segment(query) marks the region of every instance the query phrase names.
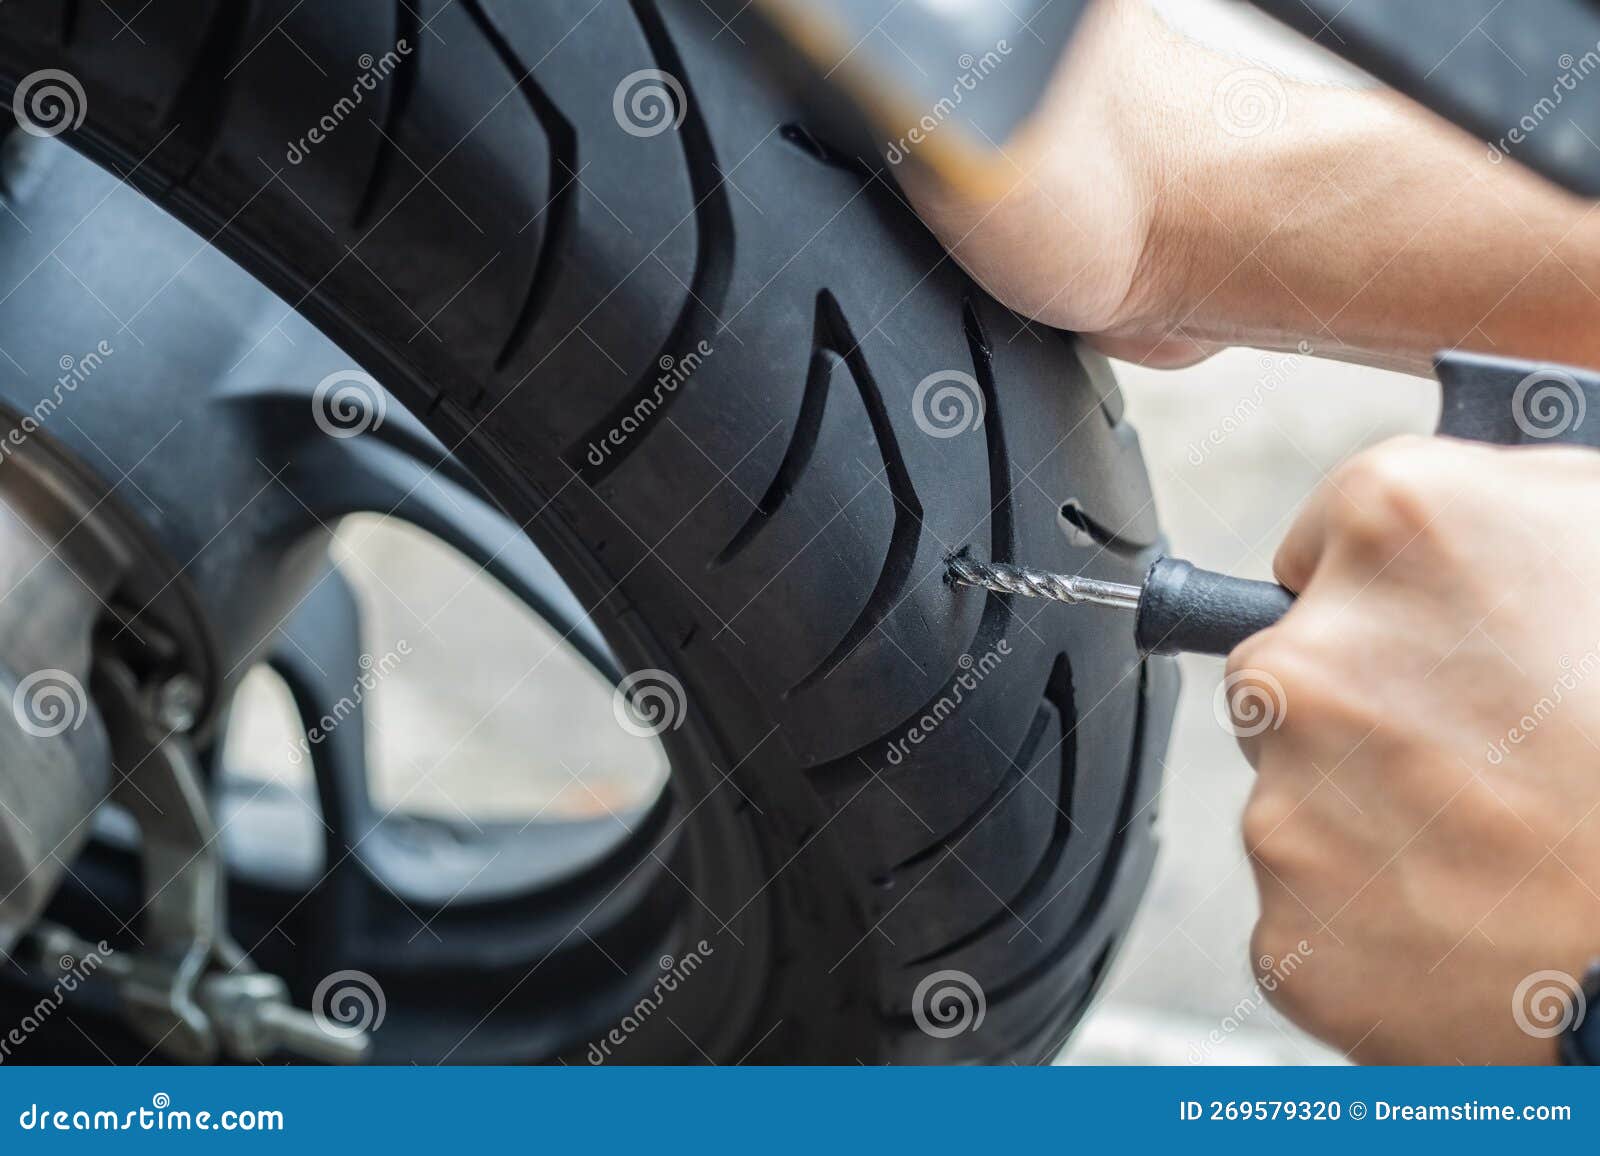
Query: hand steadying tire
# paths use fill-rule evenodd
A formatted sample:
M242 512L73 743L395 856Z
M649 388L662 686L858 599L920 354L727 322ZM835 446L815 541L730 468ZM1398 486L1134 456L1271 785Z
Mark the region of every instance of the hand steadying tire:
M618 857L550 897L537 966L483 970L448 994L406 991L403 966L390 959L389 1000L442 998L483 1007L483 1027L450 1058L580 1058L654 989L662 964L706 943L700 964L605 1059L832 1062L1044 1059L1081 1013L1130 917L1153 858L1153 806L1176 682L1170 663L1140 661L1123 621L952 589L941 575L952 550L1135 581L1159 537L1138 447L1105 369L1062 334L1025 327L974 287L914 221L888 175L838 163L728 34L695 19L696 3L461 0L385 3L14 0L0 8L0 68L22 118L48 116L37 89L60 70L66 137L223 249L317 323L454 448L560 568L633 674L639 725L659 729L675 768L669 796ZM496 1035L497 1008L546 1003L549 1028L533 1040ZM652 703L637 691L650 678L669 689Z

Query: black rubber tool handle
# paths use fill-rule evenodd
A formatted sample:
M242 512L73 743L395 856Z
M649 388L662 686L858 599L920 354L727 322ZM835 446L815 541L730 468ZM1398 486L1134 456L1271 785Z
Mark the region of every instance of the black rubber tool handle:
M1434 366L1442 387L1442 409L1437 434L1501 445L1577 444L1600 448L1600 377L1587 369L1447 352L1436 359ZM1236 578L1201 569L1178 559L1160 558L1146 577L1137 612L1136 641L1142 651L1152 654L1198 653L1225 655L1245 639L1278 621L1293 604L1295 595L1277 584Z
M1154 654L1198 653L1225 656L1243 640L1277 622L1294 603L1294 594L1276 583L1237 578L1196 567L1186 561L1164 557L1154 563L1145 580L1137 613L1136 641L1142 652Z

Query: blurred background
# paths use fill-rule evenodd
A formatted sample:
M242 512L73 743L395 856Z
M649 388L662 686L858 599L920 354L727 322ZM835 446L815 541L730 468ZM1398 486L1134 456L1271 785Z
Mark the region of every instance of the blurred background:
M400 523L362 515L339 528L338 557L364 603L368 653L381 656L405 639L412 655L371 695L368 738L376 752L375 804L404 813L473 819L614 815L654 795L667 770L658 746L614 726L610 689L546 627L445 547ZM1145 906L1099 999L1061 1059L1076 1063L1242 1064L1343 1062L1262 1004L1247 956L1256 898L1237 823L1253 777L1212 707L1223 661L1188 656L1160 809L1163 851ZM1278 540L1304 497L1348 454L1398 433L1430 431L1437 415L1437 390L1430 381L1305 357L1238 349L1176 373L1118 364L1130 415L1140 432L1161 516L1175 553L1211 568L1265 579ZM1290 75L1326 83L1365 84L1361 75L1246 7L1223 0L1167 0L1159 7L1185 33ZM310 786L309 770L288 757L298 738L286 691L269 672L257 671L248 685L229 754L245 775ZM549 655L529 671L527 655Z

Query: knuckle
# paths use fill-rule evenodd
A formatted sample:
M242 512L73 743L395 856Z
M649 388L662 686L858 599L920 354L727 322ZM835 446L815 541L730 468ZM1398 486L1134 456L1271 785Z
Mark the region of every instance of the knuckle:
M1282 1009L1286 1007L1292 985L1273 982L1279 962L1296 954L1298 944L1303 941L1298 930L1273 914L1264 913L1253 928L1249 945L1251 969L1270 1003Z
M1383 486L1402 468L1401 462L1412 445L1406 438L1388 440L1355 453L1338 466L1331 476L1341 490Z
M1252 929L1248 947L1251 970L1259 977L1260 972L1259 961L1267 957L1272 957L1273 949L1279 938L1269 927L1267 914L1263 913Z
M1261 631L1245 639L1230 654L1225 665L1225 676L1231 682L1262 674L1277 675L1282 668L1292 665L1296 659L1297 645L1285 626L1279 624Z
M1248 949L1250 953L1252 969L1259 973L1261 961L1268 958L1277 959L1277 947L1286 940L1286 934L1279 925L1274 914L1264 910L1252 928Z
M1421 447L1429 439L1398 438L1361 453L1342 466L1333 479L1337 494L1330 521L1336 536L1390 553L1413 539L1436 519L1448 500L1441 492L1432 452Z
M1218 721L1231 728L1241 740L1256 744L1266 741L1283 726L1289 710L1291 693L1280 672L1293 668L1289 661L1275 656L1282 644L1256 643L1235 653L1230 660L1226 676L1218 688L1216 703Z
M1307 544L1292 534L1280 542L1274 554L1272 567L1275 577L1297 591L1308 577L1312 568L1314 554Z
M1280 717L1286 714L1292 703L1314 698L1327 677L1327 666L1319 660L1317 642L1293 624L1285 622L1262 631L1248 639L1233 651L1227 663L1226 677L1230 690L1245 691L1247 696L1258 700L1267 695Z
M1241 817L1241 832L1246 853L1256 861L1271 861L1277 858L1275 852L1288 842L1287 827L1296 811L1297 803L1279 791L1262 789L1258 784L1246 805Z

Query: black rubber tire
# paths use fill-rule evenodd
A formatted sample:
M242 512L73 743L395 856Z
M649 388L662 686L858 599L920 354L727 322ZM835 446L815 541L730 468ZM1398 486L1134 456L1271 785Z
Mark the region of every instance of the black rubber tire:
M1084 1008L1132 914L1154 857L1153 814L1177 677L1168 661L1141 662L1124 619L952 589L941 577L950 550L1135 580L1159 546L1147 475L1107 371L1063 334L1026 328L972 285L905 209L890 178L842 162L796 122L796 107L755 72L737 34L700 21L695 0L310 0L12 0L0 7L0 70L7 93L40 69L64 69L83 87L87 118L68 138L238 260L308 316L453 446L556 562L629 666L664 666L686 687L687 721L667 734L682 838L610 886L670 889L681 915L669 938L635 946L600 998L581 983L606 935L593 911L568 910L546 974L562 1012L537 1044L506 1040L450 1057L581 1056L653 978L658 947L676 955L706 937L715 954L615 1059L822 1062L1039 1060L1053 1054ZM623 80L653 68L681 84L680 126L651 136L626 132L613 104ZM977 382L987 418L956 437L928 434L928 376L952 371ZM985 1016L956 1035L921 1029L947 970L982 989ZM412 51L346 111L358 74L403 38ZM663 389L664 365L705 349L685 382ZM482 978L491 995L524 991L528 975Z

